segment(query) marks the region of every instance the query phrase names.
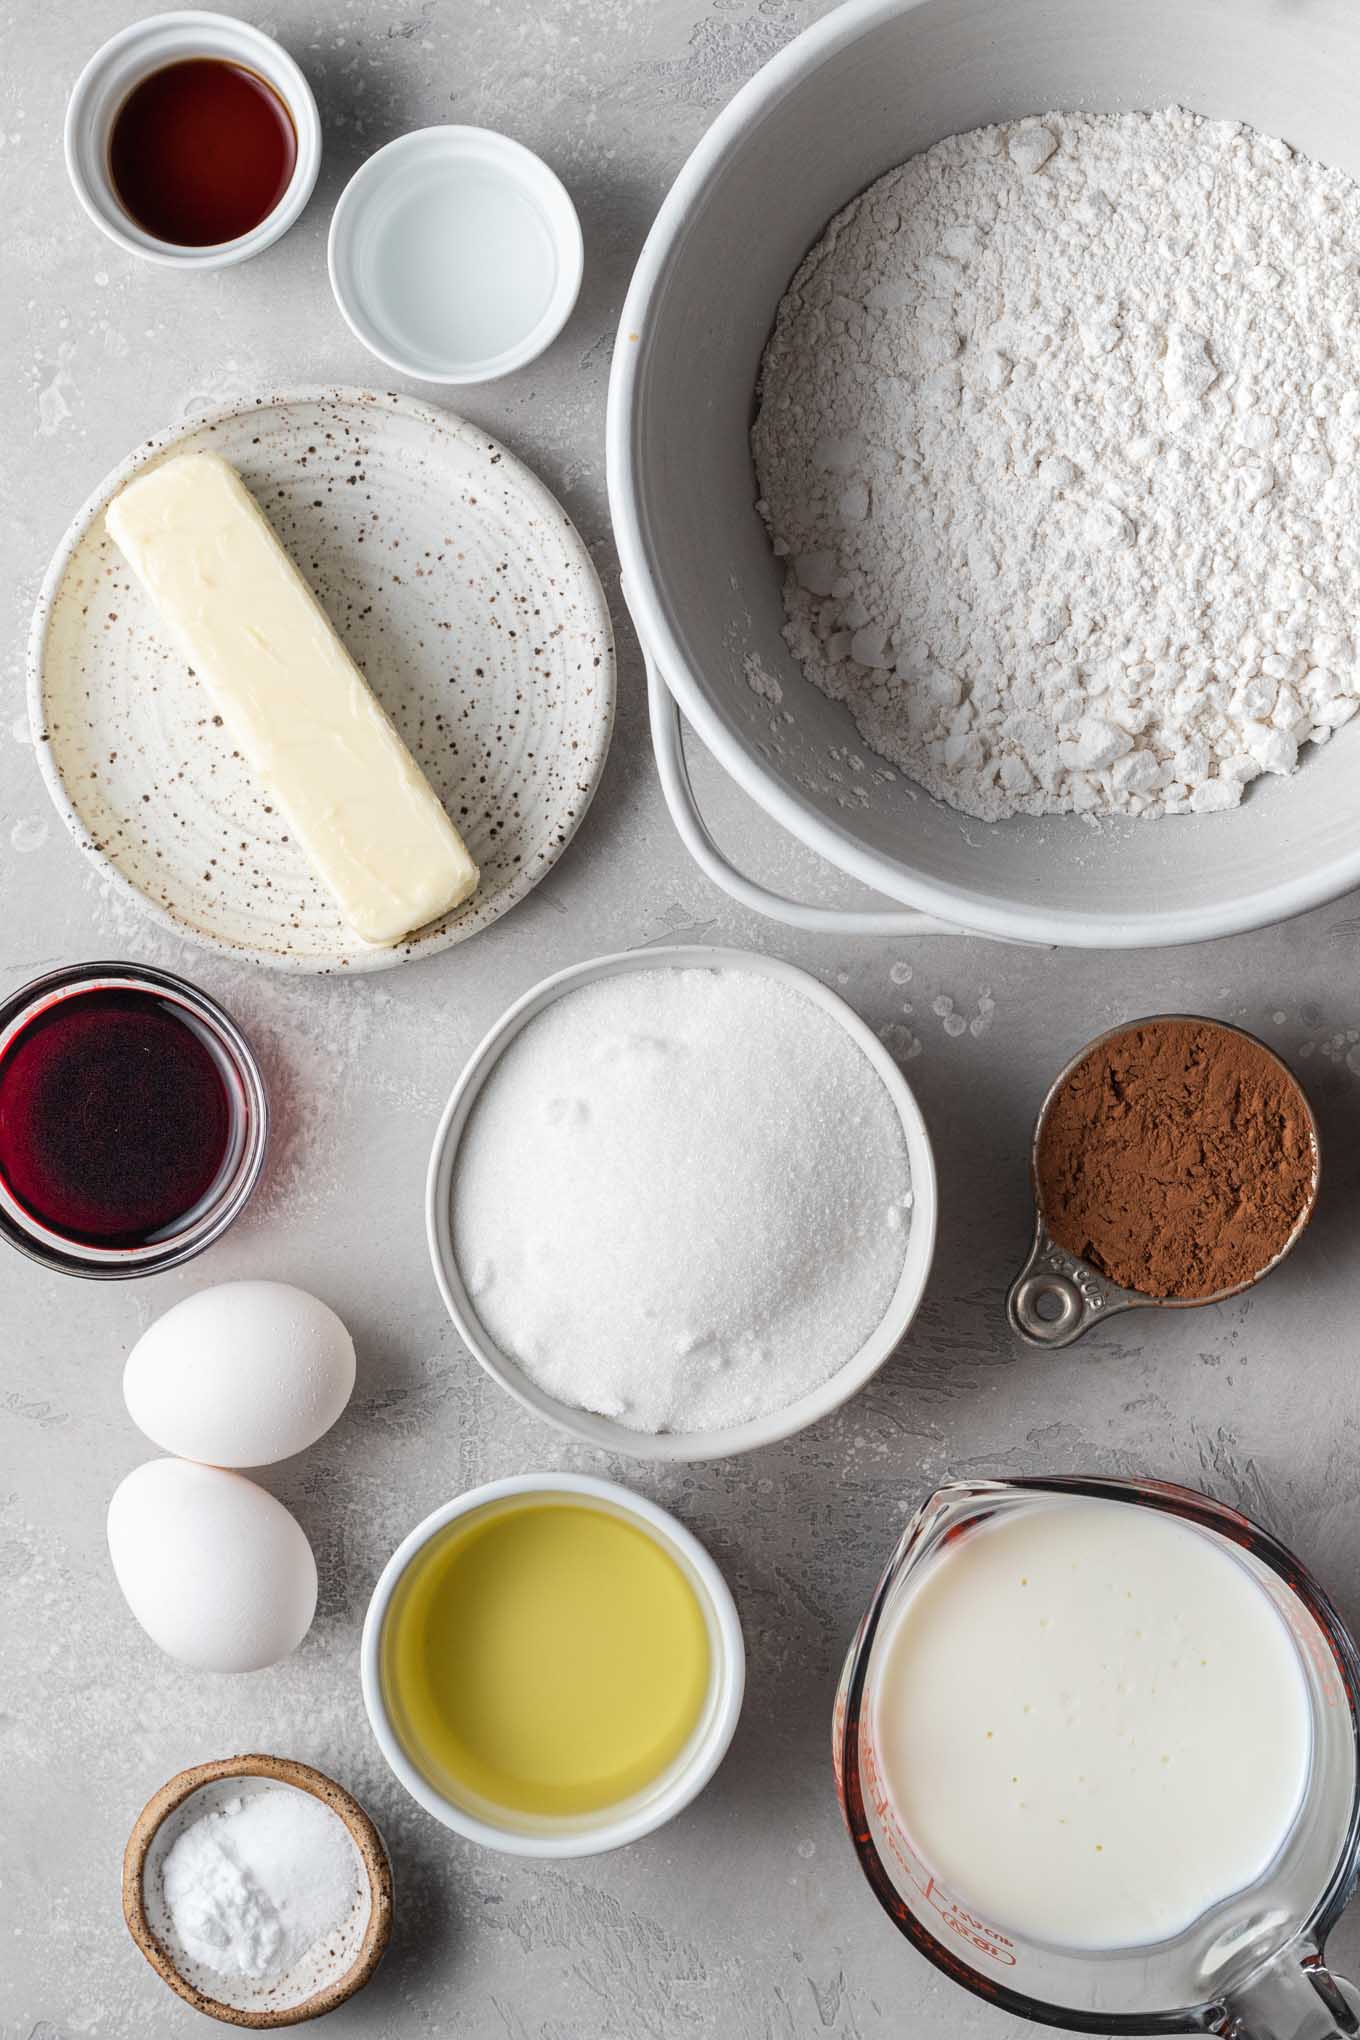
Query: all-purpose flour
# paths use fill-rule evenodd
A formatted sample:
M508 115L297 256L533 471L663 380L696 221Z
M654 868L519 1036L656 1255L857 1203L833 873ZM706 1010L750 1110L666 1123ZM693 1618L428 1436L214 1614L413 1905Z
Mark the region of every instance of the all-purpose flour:
M1360 705L1354 629L1360 610L1360 186L1243 127L1175 110L1112 117L1065 113L950 138L881 180L841 213L795 275L767 350L752 445L775 551L788 557L786 639L810 679L849 707L867 744L954 806L989 820L1011 813L1163 814L1231 808L1258 774L1291 772L1306 741L1324 742Z

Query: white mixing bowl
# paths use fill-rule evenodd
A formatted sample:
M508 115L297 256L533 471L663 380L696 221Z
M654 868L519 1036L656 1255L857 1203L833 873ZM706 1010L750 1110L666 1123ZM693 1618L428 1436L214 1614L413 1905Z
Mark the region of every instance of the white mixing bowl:
M778 302L799 262L835 212L886 171L948 134L1059 108L1117 111L1179 103L1210 117L1241 119L1352 175L1360 174L1354 81L1360 74L1360 7L1337 0L851 0L793 42L735 97L682 170L649 235L625 306L613 368L608 429L611 506L629 604L653 673L653 727L666 795L690 848L735 897L810 927L836 922L828 910L791 910L725 866L690 802L675 705L729 774L801 843L899 906L846 923L864 933L912 927L902 905L970 929L1012 939L1098 947L1188 942L1260 926L1336 897L1360 883L1360 733L1347 730L1289 779L1256 784L1232 814L1091 825L1076 817L982 824L951 811L902 779L868 787L868 806L843 809L825 770L829 747L863 747L846 712L804 680L782 641L781 574L758 515L748 440L757 370ZM752 653L778 678L791 719L772 735L770 706L749 689L743 663Z

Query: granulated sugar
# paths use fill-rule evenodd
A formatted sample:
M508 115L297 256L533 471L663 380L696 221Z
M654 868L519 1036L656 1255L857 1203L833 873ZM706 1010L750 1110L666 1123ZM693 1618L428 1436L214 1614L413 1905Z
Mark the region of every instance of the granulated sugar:
M509 1045L474 1106L458 1152L452 1207L454 1253L478 1315L494 1341L552 1396L640 1431L721 1429L786 1407L852 1359L885 1317L904 1263L912 1191L899 1113L878 1073L836 1019L790 985L740 969L657 969L605 978L555 1000Z
M1231 808L1260 773L1287 773L1360 707L1355 635L1360 579L1360 186L1243 126L1172 109L1151 114L1059 114L951 137L877 182L834 220L794 277L766 353L753 447L773 549L786 561L787 641L809 679L850 709L867 744L953 806L990 820L1015 812L1161 815Z

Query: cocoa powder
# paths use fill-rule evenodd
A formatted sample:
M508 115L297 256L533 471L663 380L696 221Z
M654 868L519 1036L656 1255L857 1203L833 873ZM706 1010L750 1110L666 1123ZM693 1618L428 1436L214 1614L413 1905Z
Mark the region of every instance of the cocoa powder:
M1045 1115L1036 1158L1036 1193L1050 1233L1060 1246L1088 1261L1118 1285L1154 1297L1202 1299L1249 1282L1284 1248L1315 1195L1318 1158L1312 1118L1299 1085L1268 1050L1236 1030L1208 1020L1169 1018L1138 1022L1096 1045L1066 1076Z

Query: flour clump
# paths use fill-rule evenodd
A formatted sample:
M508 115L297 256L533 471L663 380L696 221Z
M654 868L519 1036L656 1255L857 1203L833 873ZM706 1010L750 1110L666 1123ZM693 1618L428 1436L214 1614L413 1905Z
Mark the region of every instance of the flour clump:
M868 745L955 808L990 821L1012 814L1162 815L1232 809L1257 776L1293 772L1304 744L1325 742L1360 707L1360 670L1353 634L1360 594L1360 186L1241 125L1172 110L1115 116L1057 114L951 137L884 177L839 214L792 280L765 355L753 445L763 514L785 569L786 642L809 679L848 708Z

